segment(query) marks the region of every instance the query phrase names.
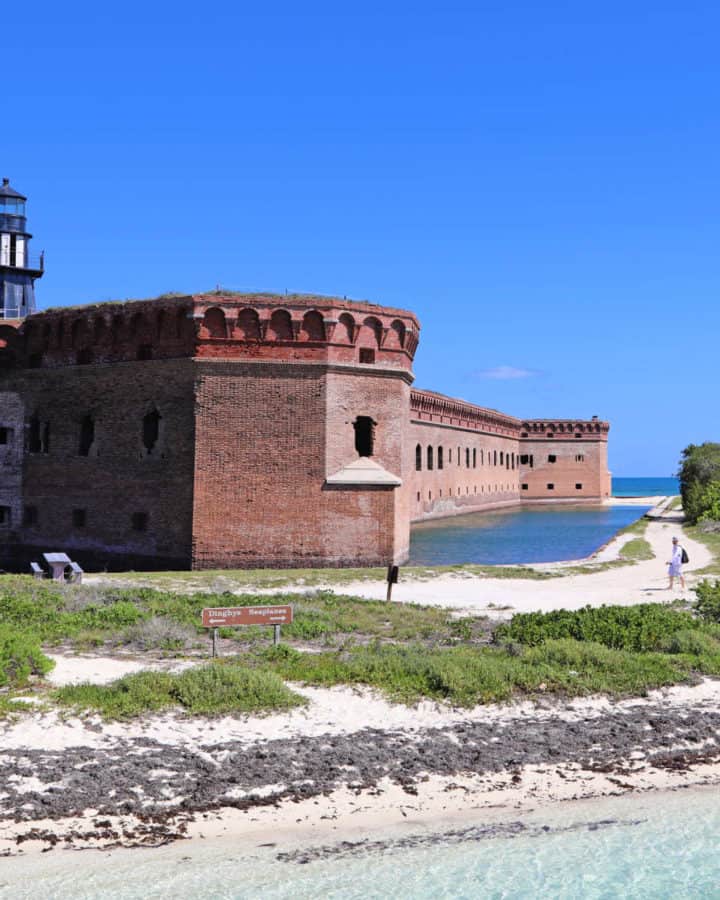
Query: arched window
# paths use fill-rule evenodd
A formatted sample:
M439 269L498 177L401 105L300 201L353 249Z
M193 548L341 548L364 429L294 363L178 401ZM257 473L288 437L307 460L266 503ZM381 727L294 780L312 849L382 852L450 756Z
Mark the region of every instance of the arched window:
M472 456L472 466L474 470L477 466L477 449L473 447Z
M420 444L416 444L415 461L415 465L416 471L422 471L422 449Z
M470 468L470 449L466 447L466 454L465 452L466 462L466 468Z
M361 346L373 348L379 348L382 338L382 326L379 320L372 316L366 318L361 326L359 338L358 342Z
M442 470L444 466L443 453L443 447L439 445L437 452L437 466L439 470Z
M209 338L225 338L227 335L225 314L223 310L217 307L206 310L203 321L203 328Z
M386 347L400 349L404 347L406 330L404 324L399 320L394 320L391 324L387 334L386 343Z
M365 416L358 416L354 424L355 436L355 448L360 457L371 457L374 451L375 423L372 418Z
M355 320L349 313L344 313L340 315L337 327L334 334L334 341L337 343L352 344L354 339L355 329Z
M268 330L268 339L276 341L291 341L293 338L291 318L290 314L285 310L275 310L271 317Z
M236 335L240 340L251 341L256 341L260 339L260 332L259 317L257 311L250 309L244 309L239 312L236 327Z
M300 333L300 339L304 341L325 341L325 329L323 319L319 312L313 310L306 313L304 317Z
M427 450L427 470L433 470L434 467L433 462L433 447L428 445Z

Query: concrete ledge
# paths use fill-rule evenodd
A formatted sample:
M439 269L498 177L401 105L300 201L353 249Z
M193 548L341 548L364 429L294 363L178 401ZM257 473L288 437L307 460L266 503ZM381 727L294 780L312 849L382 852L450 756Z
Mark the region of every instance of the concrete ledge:
M361 485L373 486L373 485L398 487L402 485L402 480L386 470L375 461L367 457L361 457L344 467L333 475L326 478L326 485Z

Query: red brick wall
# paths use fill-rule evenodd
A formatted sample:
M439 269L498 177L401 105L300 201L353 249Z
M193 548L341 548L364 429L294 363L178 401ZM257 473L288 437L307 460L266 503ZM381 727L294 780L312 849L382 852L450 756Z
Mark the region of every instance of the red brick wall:
M607 443L604 439L586 438L581 440L557 437L553 439L521 441L521 458L532 456L533 466L521 463L520 484L527 484L527 490L521 489L522 500L540 500L547 501L567 499L582 500L610 497L610 478L607 465ZM550 461L551 456L555 458L555 462Z
M326 367L288 363L197 361L196 425L197 441L195 479L193 567L339 565L383 564L394 557L396 491L392 488L329 487L325 477L357 458L352 423L358 414L376 416L379 459L397 457L399 436L381 424L395 378L373 379L370 374L328 373Z
M37 509L37 524L25 527L18 520L13 538L25 547L24 557L42 550L65 550L87 568L129 566L157 567L187 565L190 557L193 474L193 376L191 360L157 361L103 366L92 365L19 372L10 380L24 400L25 426L33 414L50 426L49 453L25 454L23 468L23 506ZM161 439L154 453L148 455L142 439L143 416L154 406L161 415ZM95 420L95 441L89 456L78 456L81 418L90 413ZM139 512L148 514L147 531L135 531L132 526L132 515ZM86 509L85 527L72 526L74 509Z

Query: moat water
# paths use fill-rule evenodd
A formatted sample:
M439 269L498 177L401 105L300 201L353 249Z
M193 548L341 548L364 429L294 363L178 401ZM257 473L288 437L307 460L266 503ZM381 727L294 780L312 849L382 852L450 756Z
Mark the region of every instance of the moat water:
M452 565L472 563L489 565L534 563L582 559L592 554L612 538L618 530L640 518L650 506L578 506L567 507L541 507L506 510L457 516L413 525L411 532L409 565Z

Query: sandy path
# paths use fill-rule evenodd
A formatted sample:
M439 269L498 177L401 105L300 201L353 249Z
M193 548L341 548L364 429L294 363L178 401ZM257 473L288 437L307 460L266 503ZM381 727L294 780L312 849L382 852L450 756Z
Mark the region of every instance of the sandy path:
M669 558L672 536L678 534L692 561L685 567L689 589L694 581L691 573L712 563L712 555L706 547L683 534L680 525L672 518L649 522L645 535L656 557L652 560L581 575L568 575L543 581L464 575L451 575L436 577L424 582L403 579L393 588L393 600L460 609L505 618L516 612L558 609L576 609L586 605L599 606L605 604L631 605L643 602L666 601L682 596L690 598L694 595L688 590L682 593L677 582L674 592L667 591L666 562ZM366 581L331 587L336 591L372 599L385 599L386 583ZM619 548L635 535L621 535L595 557L599 563L616 559ZM564 568L560 563L536 568L547 570Z

